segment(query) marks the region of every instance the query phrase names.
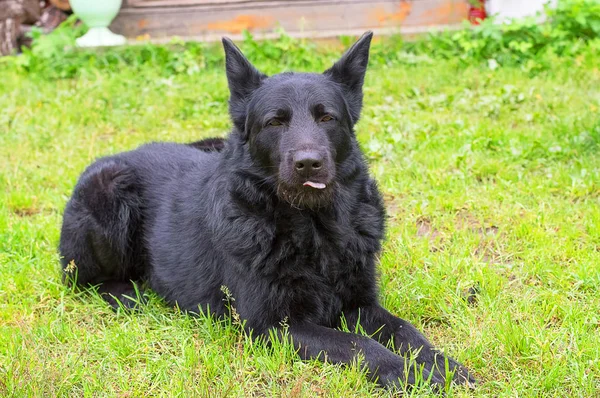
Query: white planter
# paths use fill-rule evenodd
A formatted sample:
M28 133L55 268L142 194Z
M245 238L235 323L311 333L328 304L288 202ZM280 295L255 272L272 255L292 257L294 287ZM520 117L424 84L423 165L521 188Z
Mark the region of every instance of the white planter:
M74 12L89 28L88 32L83 36L76 40L77 45L81 47L93 47L122 45L126 43L126 39L124 36L115 34L108 29L108 27L119 11L123 0L70 0L70 4Z
M543 12L545 3L556 4L556 0L488 0L486 3L486 11L488 15L495 16L497 21L500 22L506 21L515 18L521 18L529 16L534 16L539 12Z

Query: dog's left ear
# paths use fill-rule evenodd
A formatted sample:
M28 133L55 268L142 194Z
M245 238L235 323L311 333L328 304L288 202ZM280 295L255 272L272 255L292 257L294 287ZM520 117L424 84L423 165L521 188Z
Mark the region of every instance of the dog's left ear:
M234 43L228 38L224 37L222 41L225 53L226 73L230 92L229 109L233 122L241 134L245 137L246 135L245 126L247 101L253 91L259 87L262 81L266 76L257 70L248 60Z
M344 90L348 104L353 123L359 119L362 106L362 101L363 97L362 88L368 63L370 45L373 33L368 30L331 68L323 73L334 81L341 84Z

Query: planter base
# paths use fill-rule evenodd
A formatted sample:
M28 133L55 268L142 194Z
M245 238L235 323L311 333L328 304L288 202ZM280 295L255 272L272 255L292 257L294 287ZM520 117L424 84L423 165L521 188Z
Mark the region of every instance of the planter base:
M91 27L85 35L77 39L76 40L77 46L82 47L90 47L113 46L123 45L126 44L126 39L124 36L115 34L111 32L108 28L104 27Z

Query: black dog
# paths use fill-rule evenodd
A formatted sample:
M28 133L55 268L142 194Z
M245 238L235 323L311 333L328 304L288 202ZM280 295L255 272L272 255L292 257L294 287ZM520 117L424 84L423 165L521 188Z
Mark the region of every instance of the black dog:
M375 265L384 235L385 210L375 182L371 179L353 131L362 107L362 87L367 65L372 33L367 33L332 67L322 74L285 73L268 77L257 71L230 40L223 39L226 56L226 70L231 95L229 105L234 128L227 140L206 140L190 144L154 143L126 153L99 159L82 174L64 213L60 248L65 276L82 286L96 285L112 306L136 304L126 296L136 296L136 281L143 281L168 301L186 310L228 315L227 296L235 298L234 308L254 335L268 335L270 329L287 330L301 358L324 358L335 363L350 363L362 354L370 376L384 386L414 384L419 371L438 388L444 385L448 369L457 383L475 382L464 367L440 353L410 324L390 314L378 304ZM359 323L371 338L338 330L343 315L351 331ZM416 357L416 366L406 357L412 352Z
M190 143L187 144L187 145L206 152L211 152L216 151L218 152L224 149L226 140L222 138L208 138Z

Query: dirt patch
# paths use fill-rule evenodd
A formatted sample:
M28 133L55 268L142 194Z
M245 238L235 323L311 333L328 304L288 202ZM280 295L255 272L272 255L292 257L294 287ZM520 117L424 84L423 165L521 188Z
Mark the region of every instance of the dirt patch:
M430 220L426 218L420 218L416 223L416 229L417 227L416 235L421 238L427 238L430 244L429 249L430 252L436 252L444 250L444 235L442 231L432 226L432 224Z
M22 218L27 217L31 217L40 214L50 214L54 212L54 209L48 208L39 208L32 206L27 207L10 207L10 210L17 216Z
M387 216L392 219L400 218L400 215L404 213L401 198L397 196L386 193L387 194L383 194L384 205L386 210Z
M457 214L457 220L455 223L457 229L464 230L466 229L483 237L488 236L493 236L499 234L499 228L491 223L481 221L475 217L471 214L465 211L462 211Z
M430 221L424 218L420 219L416 222L417 232L417 236L422 237L428 237L431 239L435 239L441 235L440 231L432 226Z
M481 221L465 211L458 213L454 223L454 228L443 229L434 227L432 221L425 217L419 218L416 222L416 236L420 238L427 238L431 245L430 252L436 252L444 249L444 242L446 238L456 232L463 231L467 231L480 237L479 243L471 251L472 256L480 259L484 262L494 264L501 264L505 263L509 260L509 256L503 254L499 247L496 237L500 234L500 228L492 223Z
M18 208L14 208L12 209L13 213L20 217L27 217L32 216L38 214L42 212L42 211L43 210L32 207L22 207Z

